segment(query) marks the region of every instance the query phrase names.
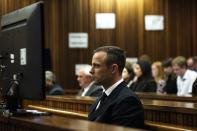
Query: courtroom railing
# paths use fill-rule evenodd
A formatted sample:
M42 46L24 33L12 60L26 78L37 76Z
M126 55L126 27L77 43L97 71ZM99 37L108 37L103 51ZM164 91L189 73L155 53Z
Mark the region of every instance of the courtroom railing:
M120 126L105 124L93 122L77 119L68 118L54 115L50 116L45 116L25 117L6 117L0 116L0 130L3 131L139 131L142 129L127 128Z
M160 122L164 123L180 125L193 127L197 127L197 103L179 102L171 101L151 100L141 100L143 104L145 112L145 120L147 120L155 122ZM26 107L29 105L33 105L42 106L48 108L53 108L62 110L66 111L77 112L87 113L89 112L89 108L91 105L95 100L95 98L87 97L64 96L63 96L49 96L43 101L24 101L24 106Z
M160 94L145 92L147 93L137 92L136 93L140 99L144 99L157 100L172 101L187 102L192 102L197 103L197 96L178 96L175 94Z
M159 122L155 122L147 121L146 119L145 124L145 128L149 130L160 131L166 130L171 131L182 131L197 130L196 128L181 126L179 126L171 124L167 124ZM29 105L28 108L44 111L47 111L52 113L58 115L71 118L78 118L87 120L87 115L89 114L82 112L84 113L80 112L77 112L65 111L58 109L53 108L49 108L41 106Z

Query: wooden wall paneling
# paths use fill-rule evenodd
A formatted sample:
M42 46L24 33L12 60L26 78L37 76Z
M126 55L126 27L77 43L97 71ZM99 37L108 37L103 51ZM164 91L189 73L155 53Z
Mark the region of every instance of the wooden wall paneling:
M197 17L196 19L197 13L196 15L197 9L197 1L193 0L192 3L192 25L191 23L192 27L192 33L191 31L192 42L192 55L193 55L197 56L197 51L196 53L197 45L197 35L196 37L197 31Z
M138 31L139 26L140 24L137 18L139 18L138 7L140 5L139 3L143 0L138 1L132 0L128 0L120 1L122 0L117 0L116 7L117 24L116 31L116 44L127 51L127 57L136 57L138 53L138 43L139 39L137 39L140 31Z
M149 54L153 60L158 60L162 59L162 58L165 53L165 47L166 43L165 38L165 28L164 26L164 30L160 31L148 31L144 30L144 43L145 48L144 52L147 54ZM147 1L145 0L144 3L144 15L164 15L164 22L165 20L165 5L163 0L151 0ZM161 48L162 46L162 50Z
M95 39L94 44L96 44L96 47L104 45L117 45L115 38L115 31L113 31L117 29L96 29L96 24L95 26L96 21L94 24L94 26L95 36L94 34ZM115 13L116 11L115 7L116 1L112 0L102 1L104 0L96 0L92 1L95 3L93 3L94 9L93 7L94 12L93 16L95 20L95 18L96 13ZM91 9L90 11L92 11ZM116 24L117 26L117 23Z
M197 31L197 22L196 18L197 6L196 0L104 0L45 0L45 47L51 48L53 70L62 86L67 89L79 89L75 74L75 64L82 63L91 63L92 52L96 47L104 45L116 45L126 50L128 57L137 57L146 53L154 60L161 60L167 57L174 57L178 55L182 55L187 57L193 55L197 55L197 41L196 37ZM72 49L68 48L68 32L88 32L89 38L89 45L88 49ZM116 29L104 30L96 29L95 20L95 14L101 12L99 13L112 12L116 13ZM144 24L144 14L163 14L164 16L165 27L164 31L145 31ZM40 0L0 0L0 14L3 14L36 2Z
M173 56L182 55L187 57L193 55L191 46L194 44L196 45L196 43L192 43L192 39L191 35L192 31L191 32L192 26L192 12L191 14L192 8L192 1L187 1L181 0L179 1L175 0L171 0L173 1L169 1L169 16L170 22L169 20L170 31L169 29L170 37L170 45L172 45L171 51Z
M89 11L89 4L87 0L75 0L71 1L64 1L63 4L67 8L64 8L63 16L64 30L64 46L66 50L64 52L65 65L67 65L67 68L65 68L65 73L67 74L65 78L69 80L67 82L70 88L77 87L79 89L75 74L75 64L90 64L90 63L91 53L90 48L93 43L89 41L89 44L87 49L81 49L75 48L77 49L69 48L68 45L68 37L69 33L76 32L81 32L88 33L89 40L90 40L89 27L89 15L88 17Z

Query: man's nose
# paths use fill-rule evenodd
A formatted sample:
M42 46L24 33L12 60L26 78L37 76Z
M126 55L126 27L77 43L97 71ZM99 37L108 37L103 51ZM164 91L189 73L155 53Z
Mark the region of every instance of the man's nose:
M93 72L93 68L90 68L92 69L88 72L91 74L95 73Z

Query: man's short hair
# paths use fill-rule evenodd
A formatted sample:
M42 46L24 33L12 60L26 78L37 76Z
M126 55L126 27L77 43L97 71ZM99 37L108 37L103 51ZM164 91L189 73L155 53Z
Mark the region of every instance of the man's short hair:
M51 82L56 82L56 77L52 71L45 71L45 79L48 80L53 81Z
M113 64L117 64L118 65L118 69L121 74L125 66L126 58L126 52L120 48L115 46L103 46L101 47L100 47L95 50L94 49L94 53L102 51L102 52L106 52L107 53L107 57L106 64L109 66Z
M177 56L179 57L174 58L172 62L172 65L175 66L176 65L182 68L186 67L185 68L187 67L186 58L182 56Z
M152 63L152 61L149 55L145 54L144 54L140 56L139 59L141 61L146 61L150 63L151 65Z
M197 56L194 56L193 59L193 60L196 65L197 61Z
M164 59L162 62L162 66L163 68L167 67L171 67L172 65L172 60L174 59L170 58L166 58L168 59Z

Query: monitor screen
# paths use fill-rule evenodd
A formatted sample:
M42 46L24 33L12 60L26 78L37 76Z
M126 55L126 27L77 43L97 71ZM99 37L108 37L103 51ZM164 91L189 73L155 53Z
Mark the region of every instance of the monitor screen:
M11 87L17 86L17 97L20 99L45 99L45 84L44 61L44 27L43 6L43 2L39 2L15 11L9 13L1 17L0 41L0 66L1 80L2 78L4 83L3 90L4 97L13 91L9 92Z

